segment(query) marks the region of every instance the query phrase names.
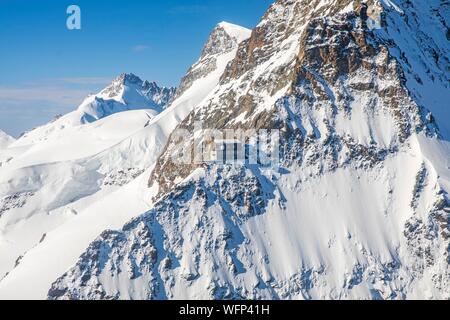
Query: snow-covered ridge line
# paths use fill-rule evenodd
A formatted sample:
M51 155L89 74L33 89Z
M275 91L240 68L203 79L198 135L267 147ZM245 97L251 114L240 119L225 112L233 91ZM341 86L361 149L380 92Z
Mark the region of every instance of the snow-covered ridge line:
M231 53L234 59L234 51L238 48L239 44L249 38L251 34L251 30L226 22L221 22L213 29L208 39L203 48L199 59L188 71L186 75L182 78L175 97L176 98L184 93L188 89L189 89L193 82L218 69L218 63L217 58L222 55Z
M6 148L7 147L15 141L15 139L14 138L10 136L6 133L4 131L0 130L0 149Z
M143 81L134 74L122 74L115 79L110 85L96 94L87 97L76 110L65 115L56 117L52 122L32 130L23 134L12 147L20 147L52 139L58 139L59 136L64 135L64 130L91 123L120 112L131 110L147 110L150 117L154 116L161 112L172 100L175 94L176 88L170 88L160 87L154 82Z
M65 129L57 134L43 135L39 142L9 150L8 158L12 157L4 171L0 171L0 208L6 209L0 220L0 251L2 255L0 274L9 273L0 283L0 298L45 299L52 282L75 263L78 257L99 234L106 229L117 229L129 220L149 210L152 205L153 190L147 188L148 177L171 132L192 110L211 94L229 61L235 56L236 42L233 38L230 46L224 40L225 48L235 48L214 54L214 67L195 78L189 88L172 100L160 113L153 115L152 109L135 110L118 112L93 122ZM103 100L114 99L122 103L122 87L146 87L136 76L122 75L97 98ZM23 256L16 266L15 262L18 256ZM23 191L33 189L32 195ZM33 287L28 285L33 280ZM63 243L65 250L60 249Z
M450 143L443 139L429 108L437 115L446 101L424 99L428 86L417 86L415 95L410 82L415 78L408 64L422 65L426 76L438 83L436 97L445 96L447 84L438 84L449 73L428 53L445 51L447 44L422 44L408 36L401 37L395 32L404 23L397 17L415 6L409 1L385 1L387 18L381 25L384 30L373 30L369 27L367 7L380 1L322 0L278 0L269 10L247 40L240 44L236 57L227 67L215 92L188 116L178 127L192 128L195 119L201 119L207 128L222 129L274 128L282 131L281 171L274 174L257 165L177 164L171 160L172 152L183 153L191 149L194 136L202 137L202 129L184 137L181 142L169 141L151 176L150 185L160 188L158 200L153 209L128 223L119 231L105 231L87 249L76 264L53 283L49 293L50 299L230 299L237 298L260 299L450 299L450 275L450 198ZM446 6L441 1L421 2L425 13ZM408 48L403 39L415 42L413 46L430 52L399 52L399 48ZM423 33L425 25L410 21L412 38ZM431 18L427 23L434 26L442 26L438 15ZM420 60L413 62L404 58L407 54ZM421 19L418 11L408 19ZM441 111L440 122L449 120ZM395 2L401 10L389 10Z

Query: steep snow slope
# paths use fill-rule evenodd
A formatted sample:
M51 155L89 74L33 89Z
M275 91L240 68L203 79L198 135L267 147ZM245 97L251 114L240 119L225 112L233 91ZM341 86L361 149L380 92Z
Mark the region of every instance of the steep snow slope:
M183 83L189 81L182 93L178 92L170 105L158 115L152 116L151 109L120 112L91 123L64 129L56 135L52 132L38 143L27 146L27 151L9 162L0 175L0 208L5 209L0 219L0 252L5 259L0 263L0 272L9 274L0 281L0 298L45 298L51 283L62 273L75 263L77 258L102 231L108 228L117 228L130 219L150 209L154 191L147 189L147 180L155 161L162 151L171 132L192 110L206 98L216 86L227 64L235 55L240 37L251 32L247 29L226 24L226 28L219 24L211 34L211 38L225 37L222 48L209 53L206 44L201 59L188 72ZM200 74L191 70L203 70ZM56 151L63 147L64 153Z
M4 132L0 130L0 149L4 149L5 148L13 142L16 140Z
M165 197L147 214L129 223L120 231L105 231L81 257L78 264L52 286L49 297L84 299L157 299L161 298L180 299L237 299L241 298L260 299L359 299L448 298L448 262L439 257L447 248L434 239L417 239L425 251L439 249L437 253L418 259L409 254L407 240L403 235L404 225L411 214L410 193L415 182L410 172L420 166L419 153L412 154L408 151L386 162L385 166L368 170L339 169L327 176L308 180L299 171L281 177L276 183L251 171L259 169L210 168L207 175L200 174ZM429 188L424 192L431 195L435 192L432 175ZM243 205L248 198L255 208L247 211ZM427 268L426 275L420 275ZM390 194L385 190L395 190ZM414 167L405 166L405 162Z
M11 158L8 162L8 171L35 165L56 162L75 160L93 156L112 147L126 138L143 129L145 125L155 117L151 109L145 109L118 113L91 123L66 128L57 134L53 132L49 137L34 143L29 143L22 145L24 141L20 139L14 143L9 145L9 149L3 150L0 154L0 159Z
M2 254L0 269L2 276L14 265L14 261L38 242L46 232L72 218L81 207L74 204L90 200L84 198L95 194L99 195L113 191L116 185L105 185L106 181L117 179L126 181L141 172L142 168L132 167L112 166L101 172L101 161L98 157L105 149L113 147L131 135L143 129L149 120L147 111L139 110L116 114L93 123L66 130L67 135L53 141L41 142L22 148L12 146L0 152L7 160L0 169L0 250ZM74 146L84 146L78 149Z
M380 40L388 46L390 52L400 63L406 79L406 85L410 91L412 96L417 103L431 111L440 129L440 133L448 140L450 139L450 108L448 108L448 102L450 98L450 47L449 43L450 35L449 31L450 25L450 2L438 0L428 1L398 1L398 5L389 1L382 1L386 27L375 31Z
M450 217L450 146L445 129L449 119L446 104L449 90L448 43L444 38L448 28L448 3L440 1L421 2L419 6L403 0L358 1L342 0L278 0L269 10L247 40L240 45L236 56L226 69L213 95L192 111L178 128L195 128L194 123L201 119L205 129L278 129L281 133L280 169L274 172L260 165L225 165L198 163L187 165L172 161L174 154L191 152L199 143L194 138L204 137L203 147L210 142L202 129L190 133L180 142L177 136L169 140L150 177L150 185L158 194L153 209L125 225L120 231L105 231L81 256L77 264L55 281L49 292L50 299L252 298L297 299L450 299L449 221ZM372 29L375 10L380 12L380 29Z

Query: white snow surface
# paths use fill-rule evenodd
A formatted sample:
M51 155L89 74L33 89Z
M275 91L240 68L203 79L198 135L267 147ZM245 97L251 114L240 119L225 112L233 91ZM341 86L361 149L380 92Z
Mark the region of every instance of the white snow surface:
M149 174L168 137L179 123L198 105L211 94L229 61L235 56L236 50L227 53L215 55L216 69L195 81L192 86L165 109L158 108L138 90L142 85L123 85L121 76L110 86L95 96L88 97L77 110L64 116L49 124L31 131L4 149L0 150L0 161L5 163L0 169L0 263L0 299L45 299L51 284L57 277L75 263L78 257L104 229L116 229L132 218L151 209L152 190L146 187ZM236 39L243 40L246 29L230 24L225 25ZM104 99L110 99L111 108L105 114ZM117 92L110 97L111 88L118 88Z
M431 14L440 1L416 2L411 8L398 0L378 1L388 13L388 27L374 31L379 40L390 40L391 70L397 69L397 61L404 72L409 96L402 101L411 113L400 119L413 128L421 121L415 112L422 106L432 112L441 130L441 136L414 131L403 140L399 139L402 128L397 110L375 94L351 87L374 83L380 89L395 87L400 97L404 92L398 73L382 78L361 69L336 84L330 85L309 69L317 87L329 95L345 92L351 97L348 115L326 99L318 101L315 90L299 80L297 94L311 97L312 105L288 95L290 86L257 87L294 67L306 25L316 12L339 1L314 1L311 15L298 20L293 6L310 1L278 1L258 27L273 28L277 36L270 45L260 48L262 63L251 68L237 80L218 82L237 50L217 57L217 69L199 79L165 110L158 114L151 108L122 112L85 124L79 114L70 117L30 133L0 152L0 275L8 273L0 282L0 298L45 299L52 282L84 298L98 298L95 288L98 284L111 297L142 299L150 298L201 299L246 297L253 299L450 299L448 224L441 221L450 210L450 144L448 138L448 70L432 58L434 51L442 56L448 52L448 42ZM147 188L147 180L172 130L194 110L214 115L223 96L232 91L239 97L251 93L258 102L253 114L239 114L232 123L248 123L262 113L282 104L280 113L313 142L302 148L302 165L294 162L276 174L255 167L215 166L195 170L186 178L178 177L175 188L156 203L150 202L158 187ZM227 23L220 23L221 27L241 41L250 35L248 31ZM335 142L337 150L327 148L331 129L335 137L350 138L354 145ZM296 30L288 37L284 37L276 21L290 23ZM386 151L381 160L371 161L370 147ZM349 157L353 147L363 149L353 158ZM340 12L352 12L349 0ZM425 17L416 20L418 11ZM142 237L149 231L152 237Z
M241 63L247 68L237 77L225 78L192 115L205 119L217 119L217 112L226 117L228 111L236 116L229 123L245 125L276 106L278 115L306 138L299 147L293 161L276 174L256 167L211 165L175 179L174 187L145 214L131 221L119 230L105 233L98 237L83 254L76 265L61 276L52 286L51 297L95 299L108 297L126 299L231 299L235 298L270 299L450 299L450 287L448 214L450 210L450 145L445 133L445 125L450 118L445 104L448 91L448 70L443 66L448 48L444 33L430 14L439 1L422 2L411 7L404 1L362 1L367 3L380 2L388 14L387 27L373 32L376 37L376 55L363 57L373 67L354 70L332 83L328 83L326 65L314 65L315 54L301 66L309 72L307 79L299 78L293 90L289 82L284 86L279 85L296 64L308 24L314 20L317 34L326 27L333 36L310 37L310 49L320 46L331 47L346 38L346 23L340 19L354 19L352 1L339 0L321 1L277 1L258 26L261 36L252 54L242 49ZM223 98L230 94L238 98L250 96L257 104L250 115L227 109ZM435 115L442 134L436 136L430 116L422 117L421 112L428 109ZM346 16L323 17L338 5ZM364 36L357 22L352 20L356 35ZM285 26L294 28L290 35L283 32ZM432 58L435 51L444 62ZM378 68L386 67L386 73L374 71ZM427 28L437 33L427 37ZM385 89L393 89L394 94L385 94ZM424 20L419 19L419 13L427 14ZM398 98L391 104L386 98ZM379 45L389 49L377 51ZM406 28L408 35L400 34Z
M7 147L12 143L16 140L14 138L10 136L6 133L4 131L0 130L0 149L3 149Z

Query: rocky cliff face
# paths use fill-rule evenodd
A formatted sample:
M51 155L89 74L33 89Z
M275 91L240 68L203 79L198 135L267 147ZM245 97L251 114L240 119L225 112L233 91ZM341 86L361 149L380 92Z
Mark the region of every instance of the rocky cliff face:
M248 39L240 44L235 57L225 70L212 96L196 108L178 127L190 133L182 139L173 134L150 177L150 185L160 188L154 209L127 225L119 232L106 232L90 246L77 265L55 282L49 292L49 298L133 298L137 299L178 298L372 299L449 298L450 262L449 222L450 150L445 122L450 118L444 106L449 90L447 3L443 1L431 1L426 4L400 0L366 1L333 0L327 1L279 0L271 7ZM280 130L280 166L275 173L257 164L218 165L200 161L183 164L172 160L176 153L192 154L198 143L207 143L205 129Z
M435 125L432 115L410 96L402 68L387 47L367 25L367 4L353 5L352 1L325 2L281 1L273 5L247 41L242 43L235 58L223 74L218 92L215 97L196 110L179 128L193 128L195 122L201 121L204 128L215 129L237 128L242 129L280 129L284 134L285 154L291 153L291 149L301 149L302 153L323 154L314 151L326 146L328 155L337 158L340 151L357 150L368 160L373 160L397 148L392 138L398 142L404 141L411 133L426 128L426 132L433 132ZM167 152L161 156L150 182L157 180L163 193L170 189L172 181L178 176L186 177L190 172L183 163L178 169L170 158L176 143L167 145ZM362 118L359 125L364 132L347 132L360 113L371 113L367 119ZM380 130L387 120L394 133L392 137L382 136ZM190 153L193 148L192 138L184 146L176 148ZM308 146L290 145L289 140L295 140ZM334 162L328 166L334 168L338 165ZM363 139L370 140L360 144Z
M139 216L150 208L153 191L146 187L151 168L163 150L168 137L178 124L198 105L212 93L228 63L235 55L239 41L249 36L250 30L222 22L217 29L225 30L226 35L222 34L224 53L213 52L215 68L193 81L189 88L180 94L158 113L158 101L165 100L167 90L160 88L131 74L123 74L99 94L90 97L78 109L39 129L34 130L10 147L0 150L0 236L0 250L2 257L0 264L0 299L44 299L52 283L73 264L93 240L107 228L117 229L134 217ZM58 259L47 259L58 251ZM202 62L196 64L196 68L203 68ZM32 287L28 284L30 278L34 278ZM81 123L84 118L93 122ZM218 38L214 31L211 36Z
M208 74L217 70L217 58L225 54L232 52L237 49L238 45L247 38L249 38L250 30L225 22L221 22L213 30L204 46L199 60L189 69L187 73L182 79L176 95L178 97L182 95L186 90L190 88L195 81L206 76Z
M172 291L174 287L186 282L194 283L204 274L212 271L211 275L223 268L233 278L246 270L237 257L239 247L244 240L238 226L252 217L265 213L268 198L273 197L273 187L260 178L255 177L249 169L228 167L216 168L214 173L215 181L202 178L182 185L173 193L161 200L154 209L141 217L127 224L121 232L105 231L88 249L80 259L78 264L53 285L49 293L49 298L78 299L163 299L179 297ZM226 284L220 285L221 281L210 279L194 285L205 285L199 296L211 298L240 298L240 293ZM130 293L129 286L119 287L101 280L104 274L110 275L113 283L129 283L134 289ZM73 279L70 283L66 279Z

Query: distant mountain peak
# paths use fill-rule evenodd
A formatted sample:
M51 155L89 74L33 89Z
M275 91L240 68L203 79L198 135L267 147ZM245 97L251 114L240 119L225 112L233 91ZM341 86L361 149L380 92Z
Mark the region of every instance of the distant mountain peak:
M123 91L124 87L142 87L143 83L140 77L137 76L132 73L122 73L116 78L112 81L113 82L100 92L100 95L107 96L111 98L116 97Z
M0 129L0 149L3 148L5 148L13 142L15 141L15 139Z
M102 99L112 99L126 104L135 103L142 104L142 107L148 106L163 109L171 100L177 88L160 87L156 82L144 81L138 76L132 73L122 73L108 86L96 96Z
M165 109L171 102L176 92L176 88L161 87L155 82L144 81L138 76L132 73L122 73L117 77L106 87L97 94L89 94L79 106L76 110L65 115L58 115L48 124L34 129L23 134L20 139L22 141L38 141L42 139L47 139L50 133L62 129L94 122L109 116L113 114L125 111L147 109L151 116L155 116Z
M114 81L114 82L118 82L123 84L126 85L142 85L143 81L140 77L132 73L121 73Z

